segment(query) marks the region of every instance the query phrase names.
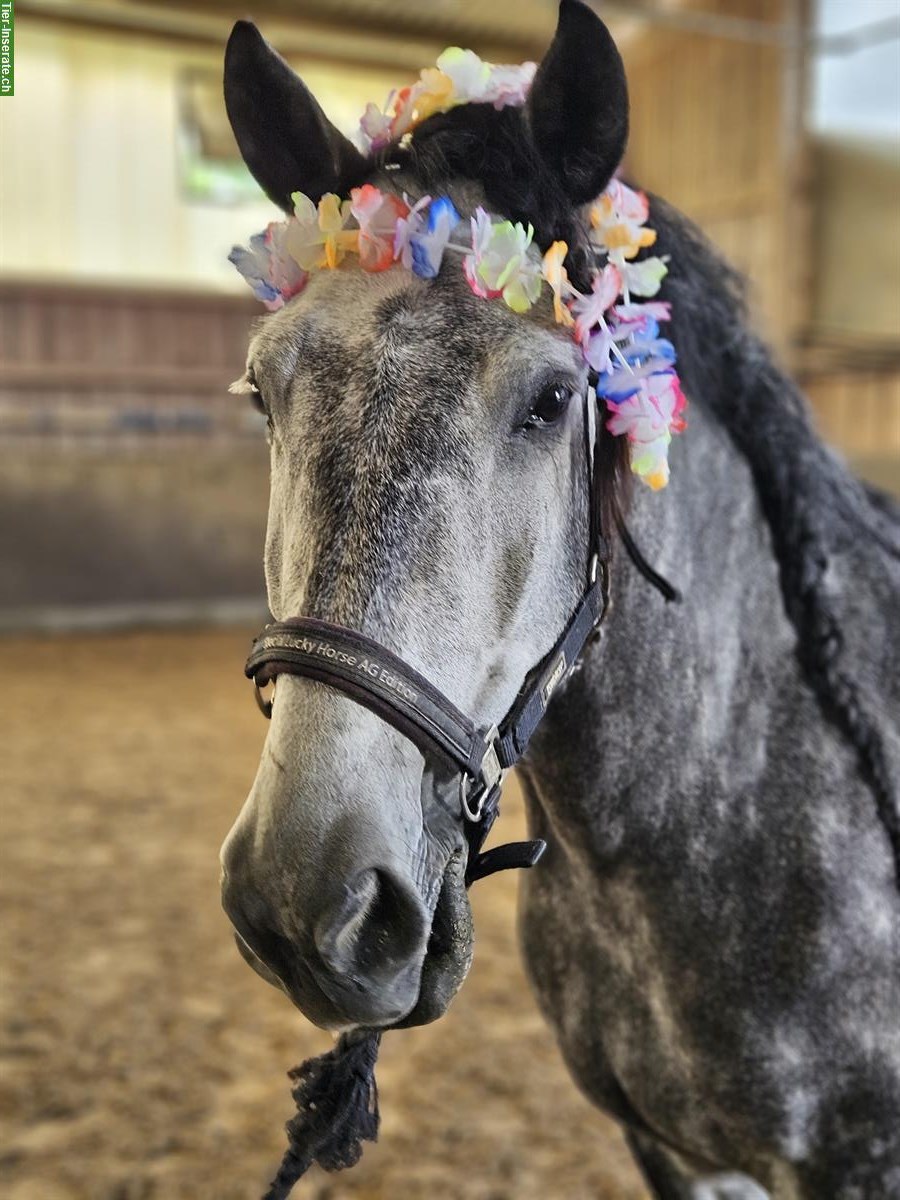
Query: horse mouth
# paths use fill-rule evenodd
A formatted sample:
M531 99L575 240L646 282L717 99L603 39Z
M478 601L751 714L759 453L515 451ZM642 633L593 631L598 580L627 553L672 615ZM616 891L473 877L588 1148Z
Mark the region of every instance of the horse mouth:
M263 980L287 994L287 990L279 977L258 956L244 939L237 929L233 929L233 937L238 950L244 960Z
M465 860L463 855L454 855L447 866L433 916L431 932L423 964L418 999L410 1012L392 1027L405 1028L427 1024L443 1016L468 974L473 958L474 943L472 915L465 883Z
M422 966L418 999L406 1015L387 1027L406 1028L430 1023L443 1015L467 976L472 963L474 942L471 910L464 881L465 863L463 856L453 855L446 869L432 919L432 927ZM235 943L242 958L263 980L284 993L297 1005L290 988L255 952L237 929L233 929Z

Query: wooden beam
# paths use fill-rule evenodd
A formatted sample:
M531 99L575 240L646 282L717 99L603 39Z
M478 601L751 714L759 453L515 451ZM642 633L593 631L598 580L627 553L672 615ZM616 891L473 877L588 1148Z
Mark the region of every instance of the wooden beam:
M0 371L0 391L51 391L55 393L93 391L110 391L120 395L129 392L196 396L198 392L220 393L224 403L229 379L229 368L188 367L155 367L138 364L116 365L67 361L13 362L4 362Z
M260 315L259 305L244 291L234 293L198 288L145 285L125 285L117 282L27 278L5 275L0 280L0 301L34 300L65 303L80 300L110 305L171 310L216 310L251 317Z
M246 15L246 9L239 5L218 10L214 16L181 6L137 5L128 8L105 0L85 0L74 6L59 0L17 0L16 13L29 19L103 32L174 42L223 51L233 20ZM431 38L415 34L378 33L354 22L340 24L313 16L302 20L273 20L263 31L285 58L338 63L415 74L443 50L447 41L437 33ZM546 48L545 40L520 42L514 38L508 43L480 43L477 50L489 59L502 61L538 55Z

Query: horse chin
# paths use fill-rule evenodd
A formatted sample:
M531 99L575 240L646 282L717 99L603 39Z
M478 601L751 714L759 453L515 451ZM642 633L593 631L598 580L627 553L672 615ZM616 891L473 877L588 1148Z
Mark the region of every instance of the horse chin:
M239 952L246 963L264 980L279 990L287 992L279 977L261 960L247 944L238 932L234 929L233 934L234 940Z
M413 1009L393 1027L404 1028L427 1024L443 1016L468 974L473 958L474 941L472 915L464 880L466 862L459 856L453 856L446 870L432 921L432 929L422 969L419 997Z

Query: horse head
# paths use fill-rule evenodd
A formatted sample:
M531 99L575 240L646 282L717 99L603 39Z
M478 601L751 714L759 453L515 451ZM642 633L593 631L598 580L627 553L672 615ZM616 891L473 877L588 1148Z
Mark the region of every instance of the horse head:
M523 315L474 296L456 259L447 258L435 278L425 280L400 269L366 274L353 261L311 275L305 290L260 324L251 341L243 387L267 418L272 478L264 565L271 611L279 622L300 614L358 631L402 658L480 726L489 729L510 708L528 672L550 651L584 591L590 527L584 418L589 369L570 332L557 327L547 298ZM464 883L468 851L456 775L448 764L339 691L308 678L278 678L270 728L252 790L222 850L224 904L246 959L317 1024L331 1028L419 1023L441 1015L465 976L472 958L472 924ZM579 209L608 183L622 155L627 127L627 97L621 60L603 24L578 0L562 0L558 29L523 107L465 106L426 119L407 144L367 159L331 125L303 83L248 22L236 25L226 53L225 100L243 157L268 196L290 212L292 192L301 191L313 200L369 182L397 196L447 195L464 219L479 206L532 223L541 248L565 236L574 270L585 237Z

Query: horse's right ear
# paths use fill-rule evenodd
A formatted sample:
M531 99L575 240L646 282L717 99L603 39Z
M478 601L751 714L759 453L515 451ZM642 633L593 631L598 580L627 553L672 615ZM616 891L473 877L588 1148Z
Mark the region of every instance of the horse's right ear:
M365 178L366 161L357 149L329 121L308 88L276 51L266 42L252 22L241 20L234 25L225 53L224 90L227 113L245 164L271 200L288 213L292 211L291 192L302 191L316 203L324 193L332 191L342 195Z

